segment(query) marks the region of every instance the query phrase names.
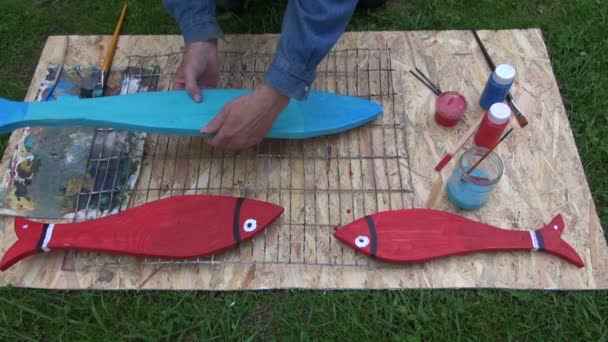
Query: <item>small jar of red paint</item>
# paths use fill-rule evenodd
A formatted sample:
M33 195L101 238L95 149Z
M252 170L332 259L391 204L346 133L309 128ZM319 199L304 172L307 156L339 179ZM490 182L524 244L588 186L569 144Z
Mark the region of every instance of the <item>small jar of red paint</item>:
M504 103L494 103L486 113L477 130L474 138L474 142L476 146L488 148L492 148L499 140L506 127L508 126L511 113L509 106Z
M437 99L436 104L435 119L437 123L443 126L448 127L455 126L464 115L467 109L467 103L465 97L454 91L448 91L440 94Z

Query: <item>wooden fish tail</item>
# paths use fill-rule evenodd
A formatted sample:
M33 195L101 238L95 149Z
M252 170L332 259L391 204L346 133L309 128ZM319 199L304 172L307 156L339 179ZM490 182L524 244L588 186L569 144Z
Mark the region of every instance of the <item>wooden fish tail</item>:
M5 271L13 265L21 260L33 255L47 251L46 245L48 244L54 225L55 224L45 224L33 221L20 217L15 217L14 228L18 239L6 252L0 262L0 270Z
M579 267L584 267L584 262L573 247L564 240L561 237L565 227L565 223L562 216L558 213L551 222L540 229L530 233L534 250L548 253L563 259Z

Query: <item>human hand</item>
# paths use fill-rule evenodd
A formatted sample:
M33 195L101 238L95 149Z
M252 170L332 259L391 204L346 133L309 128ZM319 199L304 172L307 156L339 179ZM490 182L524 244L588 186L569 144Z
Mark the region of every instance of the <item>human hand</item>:
M187 45L183 57L182 62L175 75L173 89L180 90L186 89L194 101L201 102L201 95L200 90L203 88L216 88L219 81L219 67L217 47L217 42L194 42Z
M235 99L224 106L221 111L207 126L201 129L201 133L206 134L214 133L214 136L206 139L207 143L213 146L229 149L236 149L247 148L257 144L264 138L278 116L289 103L289 97L279 93L267 85L262 85L253 93L241 96Z

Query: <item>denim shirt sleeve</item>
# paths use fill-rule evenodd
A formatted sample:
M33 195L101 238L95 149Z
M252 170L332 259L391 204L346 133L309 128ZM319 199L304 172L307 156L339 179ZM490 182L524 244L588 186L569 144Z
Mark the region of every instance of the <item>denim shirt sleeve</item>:
M299 100L305 99L315 78L316 70L319 64L335 44L346 28L357 4L357 0L289 0L283 17L281 34L274 58L265 75L265 82L279 92L292 98ZM178 23L186 43L222 38L223 34L215 16L215 0L163 0L165 7Z
M283 19L281 35L273 62L270 65L265 75L265 82L279 92L298 100L304 100L308 95L310 86L314 80L317 67L321 61L328 53L340 37L348 25L357 4L357 0L289 0Z
M214 39L218 39L223 37L223 33L217 21L215 13L216 9L215 0L163 0L163 3L168 12L177 22L182 32L183 37L186 44L197 41L206 41Z

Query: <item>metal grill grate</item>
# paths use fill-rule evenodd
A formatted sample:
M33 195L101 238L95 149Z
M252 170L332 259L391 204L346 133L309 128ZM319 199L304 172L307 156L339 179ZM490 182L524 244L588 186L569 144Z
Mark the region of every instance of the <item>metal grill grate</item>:
M384 113L371 124L338 135L302 140L269 140L251 149L236 152L217 150L205 144L200 137L147 135L138 183L130 196L129 206L135 206L162 198L182 194L219 194L250 197L283 205L285 212L276 223L251 241L243 243L236 249L206 258L184 260L144 259L143 263L263 263L369 267L374 264L371 259L342 246L332 236L334 228L348 223L364 215L382 210L413 207L413 187L404 126L405 120L401 73L392 69L389 49L348 49L331 52L319 66L313 88L366 98L384 105ZM252 52L226 51L220 53L221 67L221 88L253 88L262 81L264 72L272 60L272 55ZM151 69L149 89L168 89L179 62L180 54L155 57L133 56L130 60L142 74ZM92 267L111 264L125 264L137 262L135 258L85 254L75 255L75 267ZM90 159L92 164L117 162L124 155L105 157L103 153ZM110 186L109 194L112 199L118 194Z
M133 187L132 183L137 174L130 169L142 159L141 151L144 149L135 147L141 145L147 134L107 128L96 128L94 131L85 173L80 190L76 199L74 221L85 218L89 219L113 213L126 209L127 201L130 191ZM158 65L147 66L129 63L123 74L121 90L121 94L158 90L158 85L161 78L160 69Z

